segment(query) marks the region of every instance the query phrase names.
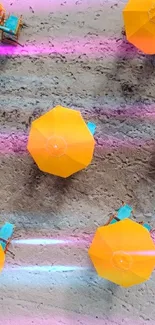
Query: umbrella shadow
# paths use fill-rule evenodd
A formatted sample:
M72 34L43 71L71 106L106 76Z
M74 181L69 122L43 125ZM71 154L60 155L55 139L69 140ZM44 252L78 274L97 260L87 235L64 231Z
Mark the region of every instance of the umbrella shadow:
M134 46L127 41L124 30L123 28L120 39L118 41L118 53L116 56L113 73L113 79L120 83L120 91L122 96L126 102L130 101L134 101L138 102L143 100L141 99L144 98L147 93L148 85L150 83L155 79L155 55L146 55L141 52Z
M26 181L24 185L26 194L28 197L32 197L35 191L37 191L39 186L44 180L46 176L46 173L42 172L38 167L34 161L31 162L30 167L26 175Z
M55 213L59 214L61 209L66 201L67 199L67 194L70 190L71 185L74 178L74 175L69 176L71 177L64 178L57 176L52 175L48 175L48 185L50 189L50 183L51 185L51 194L52 196L54 192L55 194L55 203L56 201L55 209Z
M139 71L137 69L137 79L138 83L140 81L139 87L139 91L144 94L145 94L145 91L148 87L150 83L154 81L155 77L155 55L144 55L143 59L142 64Z
M33 160L26 176L26 181L24 185L26 190L26 195L32 197L35 191L39 190L39 187L41 187L43 183L50 189L51 195L53 195L53 191L57 196L56 200L58 204L60 207L63 203L63 196L68 190L74 175L71 175L71 176L67 178L63 178L41 171L37 165Z
M117 41L118 45L118 51L119 55L121 54L122 59L126 58L127 57L132 58L132 59L137 56L138 50L136 47L129 42L128 41L126 37L126 35L124 27L123 27L121 31L120 37Z
M132 71L132 65L136 56L137 56L138 52L138 50L131 44L127 41L125 36L124 34L124 30L122 30L121 36L119 40L118 41L118 49L116 57L114 63L114 68L112 72L112 79L117 82L119 82L120 89L119 90L121 94L121 95L126 102L131 99L140 99L138 94L138 98L137 98L138 90L138 85L134 82L131 79L129 75L129 71Z
M152 153L149 161L149 165L148 168L149 166L147 173L147 174L149 178L150 179L154 181L155 179L155 146L154 149Z
M55 190L58 192L58 196L60 194L62 194L62 195L66 193L66 190L67 192L75 176L73 175L70 176L66 178L59 177L57 176L53 176L54 180L53 190Z
M67 199L67 195L66 195L69 191L70 185L72 181L73 176L66 179L49 174L41 171L33 160L28 166L27 171L24 178L23 189L20 195L19 200L21 206L23 211L33 216L33 221L42 224L42 222L47 222L47 225L52 224L57 229L59 229L59 224L62 213L64 203ZM15 201L15 205L14 210L20 205Z

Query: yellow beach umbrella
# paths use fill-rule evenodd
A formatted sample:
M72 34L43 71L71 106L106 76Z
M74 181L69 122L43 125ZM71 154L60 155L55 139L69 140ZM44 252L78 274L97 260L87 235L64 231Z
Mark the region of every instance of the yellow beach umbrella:
M123 11L123 15L124 21L127 40L139 49L146 54L155 54L155 1L149 0L129 0L126 5Z
M141 225L129 219L125 219L118 222L107 226L99 227L96 233L90 248L89 250L89 254L96 270L100 276L121 286L125 287L129 287L143 282L148 280L155 266L155 246L151 238L149 231Z
M31 128L28 141L27 148L40 170L49 173L66 178L72 174L88 166L91 162L93 155L95 142L92 134L87 125L82 117L80 112L78 111L60 106L57 106L33 122Z

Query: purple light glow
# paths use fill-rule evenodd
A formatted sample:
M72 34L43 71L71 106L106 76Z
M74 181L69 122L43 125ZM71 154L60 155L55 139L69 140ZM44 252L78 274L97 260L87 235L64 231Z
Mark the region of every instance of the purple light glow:
M5 0L5 6L6 10L13 12L19 13L24 15L25 12L33 13L32 12L33 9L34 13L35 14L39 14L39 12L47 12L47 13L59 11L65 11L72 10L76 11L79 10L83 10L89 6L96 6L100 5L101 0L87 0L77 1L77 4L76 2L72 0L68 0L64 2L61 0L46 0L43 6L43 2L40 0L28 0L23 2L19 1L14 1L12 5L10 5L10 0ZM105 4L109 2L108 0L104 0ZM115 2L112 0L110 0L110 4L111 3ZM30 7L32 8L31 10Z
M118 104L115 109L114 107L113 110L111 107L115 106L114 105L112 101L111 105L105 105L104 108L96 108L96 111L94 112L87 110L86 114L85 111L82 113L90 118L109 118L113 119L121 120L125 118L133 120L147 120L152 121L154 118L155 120L155 105L146 105L142 104L140 105L134 104L133 106L129 105L126 105L125 108L122 108L121 105ZM82 107L81 109L81 113L83 111Z
M135 51L127 44L122 46L122 41L117 42L117 39L112 39L91 36L83 39L78 38L72 39L52 39L47 43L43 41L39 44L33 45L28 44L23 47L18 46L2 45L0 47L0 56L27 56L50 55L59 55L57 54L66 55L89 55L89 57L100 57L109 58L110 56L114 57L117 55L121 56L125 54L127 56L131 56L135 55Z
M57 315L56 311L54 314L53 309L55 308L51 308L52 316L44 315L45 316L40 316L40 318L36 317L20 317L16 318L12 317L11 319L1 317L0 324L11 325L15 325L19 324L26 325L32 325L32 321L34 325L61 325L59 324L67 325L72 324L77 325L81 324L98 325L115 325L116 323L112 320L102 319L98 317L94 317L76 313L68 311L66 316L64 310L62 310L62 316L57 316ZM135 325L142 325L142 323L137 324L136 322ZM128 324L126 322L126 325L132 325L132 323ZM61 310L59 307L59 312L60 314ZM148 325L154 325L152 324L148 323L150 324Z
M149 147L155 144L155 141L153 140L146 140L134 139L132 138L120 139L112 136L108 136L108 135L104 138L103 136L102 138L100 137L96 138L96 148L105 149L118 149L123 148L134 149L134 150L138 148L143 147L143 148L149 146Z
M51 308L51 312L52 316L48 315L47 313L39 317L31 317L29 316L25 317L23 316L15 317L12 315L10 319L5 317L1 316L0 324L11 325L15 325L19 324L26 325L32 325L32 323L35 325L58 325L62 324L67 325L72 324L77 325L81 324L90 325L116 325L120 324L131 325L146 325L146 324L150 325L154 325L154 321L149 320L149 323L144 323L143 320L135 319L135 317L132 319L125 317L125 324L124 321L124 317L120 318L120 316L116 315L111 315L111 317L105 317L101 319L101 317L92 316L88 316L84 314L69 311L65 312L65 310L61 310L61 308L59 308L59 313L63 314L58 316L57 315L58 312L56 308L52 307Z
M103 149L114 149L125 148L136 149L139 147L145 147L150 146L155 144L155 141L151 139L151 140L136 139L130 138L122 139L114 137L114 136L105 135L102 137L97 136L95 137L96 143L96 148ZM5 133L1 133L0 136L0 154L6 155L7 154L11 155L12 154L27 154L27 150L26 148L28 137L27 133L22 132L18 132L20 133L11 133L9 134Z
M96 107L94 110L90 109L90 110L82 107L78 107L78 109L81 113L84 118L91 119L98 119L109 118L113 119L121 120L125 118L133 120L146 120L151 122L155 117L155 106L154 104L148 105L143 104L125 105L125 107L121 107L121 103L118 102L118 104L114 105L114 102L109 99L111 98L107 98L109 103L110 104L106 104L102 107ZM32 80L33 76L27 77L29 76L17 76L13 79L16 80L13 82L20 82L29 83L29 85ZM43 78L39 78L35 77L35 81L38 82L43 81ZM12 103L16 105L16 101L13 102L14 98L15 97L10 94ZM19 107L17 107L17 110L21 111L19 110L25 111L25 108ZM2 79L11 81L9 79L9 78L2 76ZM97 100L101 101L102 97L99 97L98 96ZM50 83L50 79L47 79L46 83ZM49 105L48 99L47 101L47 105ZM46 99L44 99L44 102L46 102Z

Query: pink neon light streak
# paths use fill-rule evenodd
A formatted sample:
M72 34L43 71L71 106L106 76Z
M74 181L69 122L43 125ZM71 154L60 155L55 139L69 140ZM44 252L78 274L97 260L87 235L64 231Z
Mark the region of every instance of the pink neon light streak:
M155 141L150 139L151 140L144 140L128 138L124 139L120 139L113 136L106 135L102 137L96 137L96 148L109 149L117 149L121 147L133 149L140 147L150 146L155 144ZM23 132L19 133L15 133L5 134L7 133L0 134L0 154L23 154L27 153L26 145L27 145L28 136L27 134Z
M121 40L117 40L117 38L109 38L94 36L83 38L61 39L53 39L49 37L48 42L43 41L40 43L33 45L30 44L30 42L23 47L18 46L2 45L0 47L0 56L27 56L50 55L68 55L72 56L83 55L87 55L91 58L92 57L102 57L106 58L119 56L119 57L125 54L125 56L134 56L139 52L128 43Z
M116 322L107 318L102 319L98 317L94 317L76 313L72 312L67 312L67 315L65 315L65 311L63 311L59 309L59 313L63 314L59 316L57 316L55 312L54 314L53 311L51 307L52 316L40 316L40 318L36 317L20 317L16 318L12 317L11 319L1 317L0 324L11 325L15 325L19 324L26 325L32 325L32 320L34 325L61 325L59 324L67 325L72 324L77 325L81 324L98 325L116 325ZM135 323L135 325L142 325L142 323ZM126 323L126 325L132 325L132 323ZM148 325L154 325L152 324L148 323L150 324ZM58 309L57 312L58 314Z
M40 317L32 317L28 316L26 317L22 316L16 317L12 316L11 318L7 318L2 316L1 315L0 324L11 325L15 325L19 324L26 325L32 325L32 321L34 325L61 325L59 324L69 325L73 324L76 325L83 324L88 325L86 324L93 325L113 325L124 324L124 320L122 324L123 317L122 316L122 320L120 316L112 314L111 316L102 318L97 316L98 315L90 316L79 313L79 314L71 311L67 311L63 310L60 308L56 309L51 307L51 316L47 314L40 315ZM142 320L137 319L136 320L134 316L133 319L126 317L125 318L125 324L128 325L154 325L154 321L150 320L149 319L149 323ZM60 316L57 316L57 315L59 311Z

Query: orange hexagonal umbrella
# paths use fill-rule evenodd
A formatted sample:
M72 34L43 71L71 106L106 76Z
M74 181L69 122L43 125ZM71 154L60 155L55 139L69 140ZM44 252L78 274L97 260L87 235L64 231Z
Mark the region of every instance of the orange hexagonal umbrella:
M99 227L94 237L93 241L89 250L89 254L96 270L99 275L104 278L121 286L125 287L129 287L143 282L148 280L155 266L155 246L151 238L149 231L141 225L129 219L125 219L118 222L107 226Z
M123 11L123 14L126 34L127 40L138 48L146 54L155 54L155 1L151 0L129 0L126 5Z
M60 106L57 106L34 121L32 123L28 141L27 148L30 153L37 164L40 170L49 173L66 178L72 174L88 166L91 162L93 156L95 141L93 135L82 117L81 113L78 111Z

